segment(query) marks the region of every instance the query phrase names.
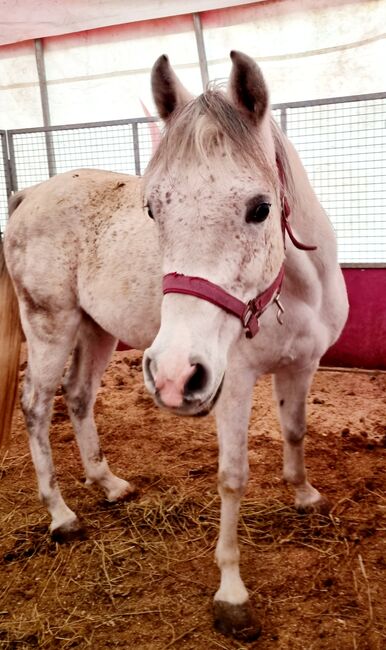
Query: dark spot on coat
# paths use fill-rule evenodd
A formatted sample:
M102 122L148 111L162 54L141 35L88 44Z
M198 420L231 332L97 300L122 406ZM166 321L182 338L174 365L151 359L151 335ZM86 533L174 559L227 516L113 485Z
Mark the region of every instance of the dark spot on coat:
M280 407L281 407L285 404L285 400L283 399L281 399L279 403Z
M13 251L17 251L21 254L25 253L27 245L27 240L22 238L9 237L8 240L8 248ZM13 280L16 287L18 287L22 286L21 283L18 279L19 278L14 277Z
M100 463L103 461L104 457L104 456L103 452L101 448L98 448L97 452L96 450L95 452L90 459L92 462L96 463Z
M88 408L90 401L90 395L88 389L83 389L78 395L72 396L69 400L71 411L75 417L79 419L83 419L87 416L88 412Z
M118 189L125 186L125 182L121 181L119 181L119 183L118 181L114 187L114 189Z
M22 409L25 419L26 426L29 433L31 433L32 429L33 429L36 422L36 416L34 412L27 408L22 404Z
M40 500L43 505L48 509L50 504L50 500L49 496L45 495L44 493L40 493Z
M42 300L38 300L34 298L28 290L24 287L21 291L21 296L25 303L27 311L35 313L40 313L49 311L49 306L46 301Z
M54 490L57 486L57 481L56 474L57 473L53 472L50 477L49 486L51 490Z
M79 174L75 174L71 177L75 178L79 177Z
M290 429L290 430L286 432L285 437L286 441L294 445L300 445L302 442L304 438L306 432L306 428L298 430L294 430Z

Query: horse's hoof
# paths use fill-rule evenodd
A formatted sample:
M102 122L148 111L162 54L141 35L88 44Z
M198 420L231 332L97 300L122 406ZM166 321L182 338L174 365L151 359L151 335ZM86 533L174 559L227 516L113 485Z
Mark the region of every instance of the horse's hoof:
M316 502L309 504L295 504L296 509L299 514L318 514L327 516L331 510L331 505L327 498L321 496Z
M108 502L112 504L124 502L132 499L137 496L138 492L137 488L132 484L128 482L124 481L125 485L121 485L119 490L110 491L107 497Z
M77 540L84 540L87 536L87 531L81 524L77 518L69 523L64 524L50 531L52 540L56 542L61 544L71 542Z
M261 627L253 610L249 601L239 605L231 604L227 602L214 600L214 625L216 630L227 636L232 636L238 640L246 642L255 640L261 635Z

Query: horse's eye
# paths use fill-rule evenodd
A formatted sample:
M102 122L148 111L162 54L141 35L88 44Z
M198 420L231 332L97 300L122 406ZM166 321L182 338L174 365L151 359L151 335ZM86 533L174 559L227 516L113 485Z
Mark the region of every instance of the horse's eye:
M147 208L148 216L152 219L154 219L154 216L152 211L149 205L147 204L145 207Z
M259 204L248 209L246 216L246 222L248 223L252 222L253 223L260 223L264 221L268 217L270 210L271 204L269 203L263 202Z

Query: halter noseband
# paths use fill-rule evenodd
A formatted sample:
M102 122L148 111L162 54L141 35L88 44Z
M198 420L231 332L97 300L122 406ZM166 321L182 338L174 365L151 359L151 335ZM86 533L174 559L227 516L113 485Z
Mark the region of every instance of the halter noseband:
M278 274L270 286L254 298L245 303L233 296L217 285L203 278L174 273L166 274L163 279L163 294L176 293L194 296L207 301L238 317L241 321L246 333L246 338L252 338L259 332L259 319L263 313L272 302L276 303L278 307L277 320L282 324L281 316L284 310L280 302L280 293L284 275L284 264L282 264ZM294 246L299 249L307 251L316 250L316 246L305 245L297 240L293 233L289 221L290 207L284 192L285 176L281 160L277 156L276 160L281 188L280 196L281 206L281 224L285 248L285 237L286 231Z

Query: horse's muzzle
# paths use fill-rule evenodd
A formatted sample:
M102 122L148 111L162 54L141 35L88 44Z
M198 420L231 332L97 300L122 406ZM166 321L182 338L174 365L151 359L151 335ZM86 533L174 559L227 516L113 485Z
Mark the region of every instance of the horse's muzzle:
M150 355L145 353L143 365L144 378L146 387L157 405L179 415L192 416L206 415L211 411L221 392L222 381L209 393L211 381L211 374L204 364L198 361L188 364L174 380L168 379L157 367L157 362Z
M220 396L223 384L223 379L222 379L216 391L208 400L204 401L197 399L192 400L184 398L182 404L178 407L170 408L163 403L162 399L157 391L153 394L153 398L158 407L166 408L173 413L180 416L193 417L204 417L210 414L217 402Z

